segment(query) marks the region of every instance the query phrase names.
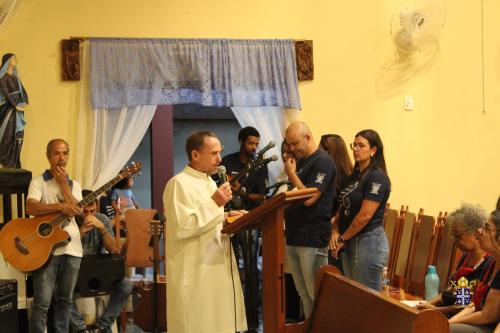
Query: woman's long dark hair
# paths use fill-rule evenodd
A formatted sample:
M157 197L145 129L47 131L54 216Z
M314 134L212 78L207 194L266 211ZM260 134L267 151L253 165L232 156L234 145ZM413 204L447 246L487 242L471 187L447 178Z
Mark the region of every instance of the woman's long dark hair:
M371 161L366 171L381 170L388 176L383 150L383 144L378 133L371 129L367 129L359 132L354 136L356 137L361 136L369 142L370 148L377 147L375 154L371 157ZM358 162L355 162L353 176L359 177L360 174ZM365 175L369 172L363 172L363 175Z
M335 187L335 192L338 194L347 183L347 181L353 170L353 165L348 153L347 147L345 142L341 136L334 134L326 134L321 137L320 144L320 148L327 152L332 159L334 163L336 168Z

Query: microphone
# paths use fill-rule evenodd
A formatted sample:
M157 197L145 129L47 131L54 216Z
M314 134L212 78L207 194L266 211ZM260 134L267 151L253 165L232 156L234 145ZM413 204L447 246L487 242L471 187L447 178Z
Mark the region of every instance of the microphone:
M278 160L278 156L276 155L271 156L271 157L260 160L257 161L255 165L258 167L262 166L269 163L273 161L277 161Z
M226 173L226 169L225 166L221 165L217 167L217 171L216 171L222 183L224 183L228 181Z
M271 140L263 149L259 151L256 157L258 159L262 158L265 152L266 152L270 149L276 146L275 142Z
M282 186L283 185L287 184L288 182L287 180L283 180L283 181L276 182L276 183L265 188L266 193L269 189L278 188Z

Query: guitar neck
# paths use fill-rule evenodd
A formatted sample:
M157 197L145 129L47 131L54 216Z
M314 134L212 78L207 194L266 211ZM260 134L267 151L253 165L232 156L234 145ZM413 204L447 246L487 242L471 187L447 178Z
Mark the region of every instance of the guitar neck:
M95 191L88 195L79 202L76 204L81 208L82 208L95 201L99 195L109 190L110 189L122 179L124 177L120 174L114 178L110 181Z
M252 168L252 163L250 160L239 172L239 173L230 180L230 184L233 185L241 179L246 174L251 172Z
M110 181L95 191L88 195L76 204L78 207L82 208L95 201L100 194L108 190L122 179L124 177L120 174L114 178ZM53 226L56 226L66 221L69 217L63 214L60 214L49 223Z

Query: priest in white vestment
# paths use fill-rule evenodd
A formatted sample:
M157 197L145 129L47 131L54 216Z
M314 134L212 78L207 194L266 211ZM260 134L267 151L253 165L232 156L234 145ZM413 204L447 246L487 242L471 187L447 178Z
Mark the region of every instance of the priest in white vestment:
M165 241L166 245L167 305L167 324L169 333L231 333L247 330L242 290L238 271L228 235L221 235L224 218L224 205L233 198L228 181L218 188L210 175L216 172L217 167L221 161L221 144L212 132L201 131L192 134L186 141L186 149L190 164L168 182L163 195L166 219Z

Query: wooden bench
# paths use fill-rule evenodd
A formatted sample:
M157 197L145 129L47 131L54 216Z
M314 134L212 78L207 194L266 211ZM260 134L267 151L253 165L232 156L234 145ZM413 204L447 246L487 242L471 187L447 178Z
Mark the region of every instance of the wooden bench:
M388 333L395 332L399 333L412 332L426 332L445 333L449 332L448 320L439 312L435 310L428 310L418 311L390 297L375 291L340 275L323 270L320 274L323 274L316 298L313 311L310 318L306 324L305 332L314 333L338 332L347 333L351 332L362 333L383 332Z

